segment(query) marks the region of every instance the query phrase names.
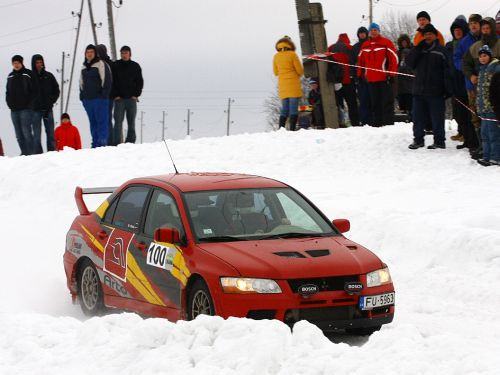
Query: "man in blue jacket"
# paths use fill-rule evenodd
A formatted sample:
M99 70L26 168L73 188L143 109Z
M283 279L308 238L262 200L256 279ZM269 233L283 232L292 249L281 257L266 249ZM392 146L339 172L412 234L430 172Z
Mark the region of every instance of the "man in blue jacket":
M462 38L458 46L454 51L453 60L455 68L463 73L463 68L462 59L472 45L481 38L480 23L482 19L481 15L477 14L470 14L468 23L469 27L469 32L466 36ZM467 93L469 107L475 111L476 93L475 85L469 79L465 77L465 82ZM467 144L471 153L477 150L479 146L479 141L477 135L473 132L470 131L463 135L470 134L473 136L467 137L470 139L465 139L465 143ZM471 121L475 129L480 129L480 120L476 115L472 115Z
M81 71L80 80L80 98L87 113L89 119L92 138L92 148L106 146L108 143L109 102L112 85L112 77L110 67L98 57L95 45L88 45L85 51L85 60Z

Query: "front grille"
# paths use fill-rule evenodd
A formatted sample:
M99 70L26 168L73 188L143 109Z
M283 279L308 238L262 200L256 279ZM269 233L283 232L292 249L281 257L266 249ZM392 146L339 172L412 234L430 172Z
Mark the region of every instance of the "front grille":
M290 309L285 313L285 317L293 317L294 321L305 320L312 322L330 321L339 320L349 320L355 318L355 313L356 307L353 305L349 305L345 306L327 307L315 308Z
M350 275L346 276L325 277L319 278L295 279L291 279L287 281L293 293L298 293L298 288L303 285L307 285L311 284L316 285L319 289L319 291L335 291L344 290L345 282L355 282L359 281L359 277L356 275Z
M249 310L246 317L252 319L256 320L269 319L274 319L276 314L276 310Z

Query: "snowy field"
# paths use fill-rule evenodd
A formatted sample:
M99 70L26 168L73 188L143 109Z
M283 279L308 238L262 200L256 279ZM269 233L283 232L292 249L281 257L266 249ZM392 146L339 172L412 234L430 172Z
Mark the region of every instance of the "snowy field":
M173 172L163 144L123 145L113 148L62 152L28 157L0 158L0 225L2 236L2 263L0 277L0 374L312 374L498 374L500 369L500 167L480 167L450 141L446 150L407 150L411 137L411 125L400 124L379 129L365 127L336 130L262 133L169 142L179 171L227 171L263 175L287 182L304 193L331 218L349 218L352 230L346 236L373 250L390 267L396 289L396 313L394 322L371 336L359 338L337 334L327 338L314 326L306 322L299 322L292 332L281 322L203 317L192 322L173 323L160 319L144 319L134 314L113 314L101 318L85 319L77 306L72 305L66 287L62 260L66 232L77 211L73 195L76 184L85 187L118 185L131 177Z

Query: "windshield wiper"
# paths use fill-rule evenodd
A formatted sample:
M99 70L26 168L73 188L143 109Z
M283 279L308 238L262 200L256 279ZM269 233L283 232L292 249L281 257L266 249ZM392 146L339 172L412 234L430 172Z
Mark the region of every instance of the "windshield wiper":
M295 238L316 237L322 237L326 235L327 234L319 233L313 233L293 232L289 232L285 233L282 233L263 236L258 239L276 239Z
M200 241L205 242L222 242L241 241L247 241L247 239L245 238L230 236L214 236L212 237L207 237L199 238Z

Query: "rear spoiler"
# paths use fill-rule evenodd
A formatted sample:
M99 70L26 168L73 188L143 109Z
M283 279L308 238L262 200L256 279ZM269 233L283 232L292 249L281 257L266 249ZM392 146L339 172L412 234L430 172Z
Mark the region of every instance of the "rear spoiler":
M114 192L118 187L109 187L87 188L82 188L77 186L75 190L75 198L78 209L81 215L89 215L90 213L83 199L83 194L110 194Z

